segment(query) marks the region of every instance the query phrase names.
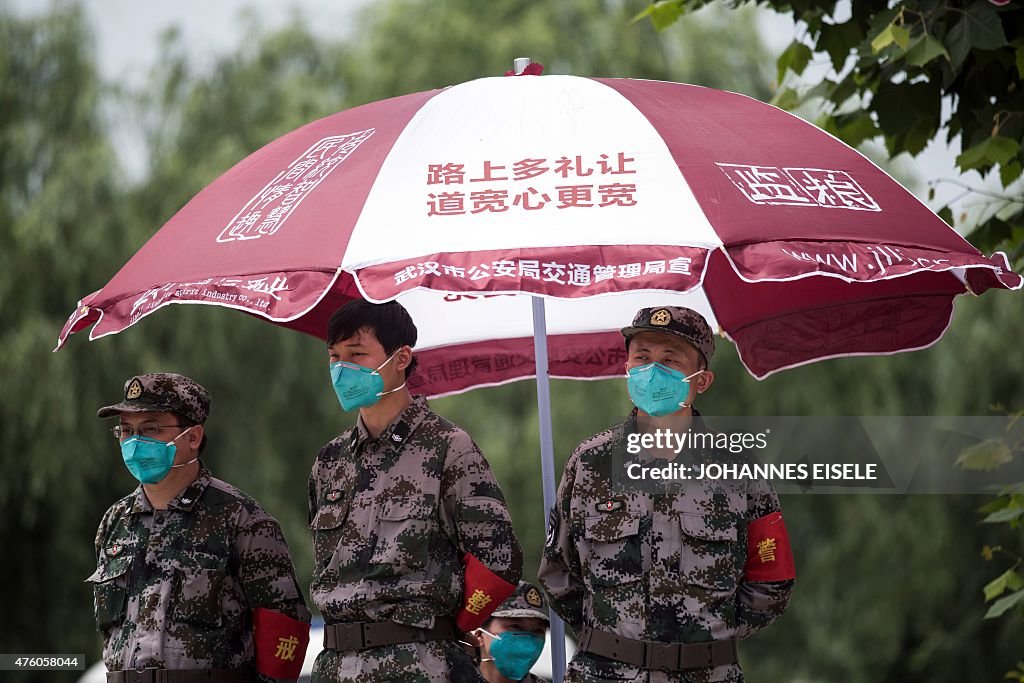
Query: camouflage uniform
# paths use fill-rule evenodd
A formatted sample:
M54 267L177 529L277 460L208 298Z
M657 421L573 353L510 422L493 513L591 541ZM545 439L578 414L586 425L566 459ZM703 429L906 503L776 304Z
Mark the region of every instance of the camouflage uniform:
M650 454L627 455L627 436L638 431L636 409L623 424L597 435L579 445L567 463L549 519L548 535L538 577L555 610L579 635L585 626L634 640L670 643L695 643L747 637L779 618L788 604L794 581L751 582L745 579L748 523L779 510L778 496L765 481L701 482L674 482L670 485L630 485L625 466L630 462L657 464ZM647 669L579 650L568 667L565 682L625 680L664 682L743 681L739 663L678 671ZM702 317L695 327L691 310L667 308L642 310L624 336L662 326L691 342L708 361L714 346ZM713 451L683 451L673 462L693 466L701 462L742 462L741 456ZM705 430L699 412L694 409L692 431Z
M167 510L154 510L141 487L107 509L95 538L98 566L88 581L94 584L96 623L104 638L104 660L108 670L154 667L172 669L231 669L253 664L252 609L264 607L306 622L311 618L296 581L288 549L278 523L244 492L212 476L204 466L195 482L170 502Z
M104 639L104 663L109 671L150 667L172 669L237 669L254 667L252 609L267 608L308 623L311 618L297 583L289 552L279 525L253 498L215 477L202 465L196 480L170 502L166 510L154 510L142 486L107 509L96 535L97 569L87 580L94 588L96 626ZM126 383L126 402L100 410L101 418L128 409L136 412L173 409L202 423L210 409L207 396L181 391L177 399L192 405L164 405L154 399L182 388L166 375L139 376ZM275 680L254 674L253 680Z
M504 580L514 584L521 574L522 556L502 494L485 459L466 432L431 411L420 395L374 440L359 417L357 424L320 450L309 481L309 509L316 559L310 597L329 623L392 622L422 628L432 628L436 617L453 617L461 607L463 594L462 553L470 553ZM317 657L313 681L481 681L469 655L454 640L438 640L345 651L325 650Z

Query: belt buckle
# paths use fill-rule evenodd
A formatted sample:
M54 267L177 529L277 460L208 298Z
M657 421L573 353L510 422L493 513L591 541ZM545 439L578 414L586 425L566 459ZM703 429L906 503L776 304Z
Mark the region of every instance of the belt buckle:
M354 622L356 623L346 624L347 628L343 629L344 636L339 644L339 650L354 651L365 649L365 633L364 629L365 625L363 622Z
M678 650L676 645L669 643L647 642L644 647L644 668L658 670L672 670L678 668Z
M695 669L710 668L714 666L713 649L713 641L709 642L683 644L679 646L679 665L681 669Z
M154 667L146 667L144 668L131 670L131 676L130 683L162 683L164 677L159 677L158 673L161 669Z

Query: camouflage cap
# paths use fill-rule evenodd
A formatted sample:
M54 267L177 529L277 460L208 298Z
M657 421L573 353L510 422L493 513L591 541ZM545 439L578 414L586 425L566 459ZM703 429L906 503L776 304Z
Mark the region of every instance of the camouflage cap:
M682 338L694 346L702 355L706 365L709 365L714 352L714 335L705 318L698 312L690 308L674 306L644 308L637 312L630 327L621 328L621 333L625 338L627 349L630 338L641 332L653 331L673 334Z
M491 614L491 618L536 618L549 621L547 611L547 602L542 591L534 585L521 580L514 592Z
M96 413L99 418L111 417L120 412L158 412L165 411L177 413L200 424L204 424L210 414L211 402L209 394L202 386L185 376L172 373L152 373L132 377L124 384L124 400L119 403L103 407Z

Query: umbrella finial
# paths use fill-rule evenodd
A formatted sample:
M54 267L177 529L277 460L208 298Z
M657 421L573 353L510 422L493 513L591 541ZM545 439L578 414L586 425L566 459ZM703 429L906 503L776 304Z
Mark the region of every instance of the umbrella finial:
M526 57L514 58L514 65L513 69L505 72L504 76L540 75L543 71L543 65L538 63L534 63L531 58Z

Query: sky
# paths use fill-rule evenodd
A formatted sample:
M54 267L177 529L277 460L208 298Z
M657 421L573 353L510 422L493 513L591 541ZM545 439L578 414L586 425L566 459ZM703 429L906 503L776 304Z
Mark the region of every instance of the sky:
M218 55L235 50L245 39L245 22L238 20L243 12L252 11L268 29L283 26L298 12L309 19L312 31L325 37L342 38L349 34L358 10L368 4L369 0L178 0L171 2L128 0L83 0L97 35L97 52L101 73L108 82L128 86L139 85L159 57L158 49L160 33L175 26L196 64L212 63ZM921 181L915 189L920 196L927 191L927 181L940 178L953 178L999 190L998 178L994 173L985 184L975 172L961 177L953 162L960 150L958 140L951 146L936 140L917 158L903 158L900 165ZM780 54L796 35L796 28L789 18L764 9L760 19L762 38L773 53ZM129 176L137 177L145 167L143 146L137 130L121 127L112 132ZM936 210L964 191L948 182L937 185L935 199L926 203ZM44 12L50 5L49 0L13 0L12 7L22 15ZM817 66L812 63L807 74L818 75L831 69L826 60ZM969 209L974 200L969 196L955 205L955 210Z

